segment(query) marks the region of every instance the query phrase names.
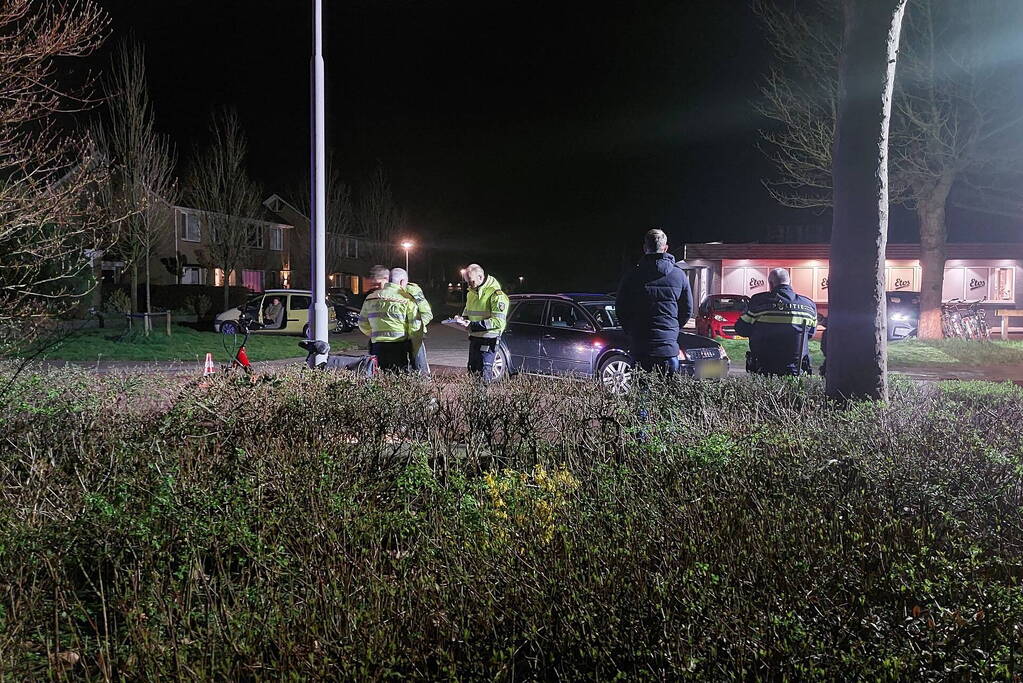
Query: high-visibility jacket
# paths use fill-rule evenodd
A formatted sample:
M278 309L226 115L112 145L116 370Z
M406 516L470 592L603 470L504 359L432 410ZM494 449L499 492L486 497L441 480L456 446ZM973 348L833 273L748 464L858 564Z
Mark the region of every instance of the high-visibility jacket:
M432 321L433 317L432 307L426 298L420 286L414 283L408 282L404 289L404 294L413 301L416 305L418 313L416 325L412 331L420 336L425 335L428 324Z
M759 372L778 375L799 375L809 363L808 342L814 333L817 322L816 305L809 299L796 293L789 285L780 285L771 291L754 295L745 311L736 323L735 328L737 334L748 337L750 341L750 349Z
M469 336L483 338L496 338L502 334L506 326L506 321L509 305L509 298L501 289L500 283L492 276L487 276L484 282L476 289L470 288L467 294L465 307L462 315L470 321Z
M398 342L408 340L417 323L418 311L415 302L406 295L398 284L388 283L367 295L360 313L359 329L370 338L371 342Z

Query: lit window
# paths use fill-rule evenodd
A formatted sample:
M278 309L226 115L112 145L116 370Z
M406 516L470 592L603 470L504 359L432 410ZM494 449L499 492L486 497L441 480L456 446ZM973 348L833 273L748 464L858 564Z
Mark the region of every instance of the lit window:
M989 296L990 300L1001 302L1010 302L1014 301L1014 275L1015 269L1010 267L1003 268L990 268L989 285L990 283Z
M249 290L255 292L259 292L263 291L264 287L263 281L264 277L263 271L249 270L242 270L243 285Z
M206 270L198 266L185 266L182 271L181 284L198 285L205 284L206 278Z

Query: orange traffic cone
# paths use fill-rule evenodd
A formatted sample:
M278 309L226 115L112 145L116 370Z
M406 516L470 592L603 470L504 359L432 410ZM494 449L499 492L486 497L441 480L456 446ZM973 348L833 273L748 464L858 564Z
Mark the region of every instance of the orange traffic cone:
M208 352L206 355L203 372L203 378L216 372L212 354Z

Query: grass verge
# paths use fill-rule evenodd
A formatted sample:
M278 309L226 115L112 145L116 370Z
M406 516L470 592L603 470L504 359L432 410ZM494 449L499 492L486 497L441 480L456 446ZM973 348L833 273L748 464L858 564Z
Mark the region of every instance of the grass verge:
M207 352L212 353L218 363L228 362L234 352L225 348L225 336L211 331L200 331L181 325L173 325L170 337L155 329L149 336L135 332L126 334L124 329L90 329L77 331L42 354L41 360L96 361L203 361ZM298 347L299 337L261 334L252 334L245 346L252 362L304 357L305 353ZM332 341L332 351L339 351L351 344L346 341Z
M994 340L987 342L951 339L939 340L922 340L910 339L888 343L888 362L894 368L937 366L1023 366L1023 341L1008 341ZM718 339L734 362L743 362L750 343L744 339ZM809 345L814 367L819 367L823 359L818 341L812 340Z

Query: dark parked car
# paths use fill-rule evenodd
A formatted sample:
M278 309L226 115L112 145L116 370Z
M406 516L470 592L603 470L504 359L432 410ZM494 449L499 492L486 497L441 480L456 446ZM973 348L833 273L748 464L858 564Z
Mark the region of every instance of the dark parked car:
M628 389L634 362L628 352L628 340L616 317L614 297L600 294L512 294L507 326L495 364L495 373L499 376L516 373L585 376L597 378L610 390L617 393ZM680 363L683 373L700 378L719 378L728 374L729 360L724 348L714 340L684 332L679 335Z
M919 320L920 297L919 292L911 291L891 291L886 293L887 299L887 335L889 340L898 340L916 336Z

